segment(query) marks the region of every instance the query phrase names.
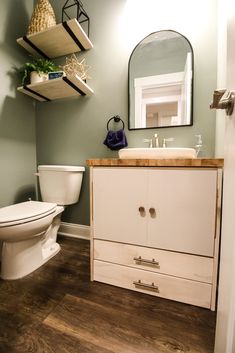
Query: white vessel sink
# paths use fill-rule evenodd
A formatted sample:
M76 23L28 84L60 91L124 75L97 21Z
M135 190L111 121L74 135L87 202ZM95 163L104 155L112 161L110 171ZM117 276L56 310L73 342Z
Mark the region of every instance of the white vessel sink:
M167 147L165 148L126 148L119 150L119 158L124 159L166 159L185 158L189 159L196 158L198 158L197 157L195 149L191 148L183 148L175 147L169 148L171 147Z

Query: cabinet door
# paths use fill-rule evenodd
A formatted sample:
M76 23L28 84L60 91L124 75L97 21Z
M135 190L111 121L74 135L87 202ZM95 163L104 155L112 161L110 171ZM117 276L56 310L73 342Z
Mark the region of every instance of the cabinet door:
M193 169L160 169L149 171L149 204L148 209L152 208L156 212L149 214L148 231L148 239L147 244L153 247L208 256L213 256L214 246L217 185L217 170Z
M146 209L147 197L147 171L134 168L94 168L93 173L93 229L95 238L110 240L114 240L120 242L146 245L147 237L147 232L146 211L139 211L140 206Z

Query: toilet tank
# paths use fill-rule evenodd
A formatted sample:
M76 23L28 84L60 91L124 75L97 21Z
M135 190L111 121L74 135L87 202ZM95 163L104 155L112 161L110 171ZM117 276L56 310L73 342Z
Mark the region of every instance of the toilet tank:
M39 182L42 199L43 201L56 203L59 205L68 205L73 204L78 202L82 183L83 173L85 170L85 168L81 166L75 166L53 165L39 165L38 170Z

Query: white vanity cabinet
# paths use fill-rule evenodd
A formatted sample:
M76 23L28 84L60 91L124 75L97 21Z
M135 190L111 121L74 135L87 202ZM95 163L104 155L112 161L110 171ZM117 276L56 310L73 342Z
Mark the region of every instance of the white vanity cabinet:
M208 308L214 310L215 305L218 259L219 229L220 220L219 216L222 172L217 168L140 167L98 167L91 167L91 204L92 238L91 257L92 279L106 283L162 297Z

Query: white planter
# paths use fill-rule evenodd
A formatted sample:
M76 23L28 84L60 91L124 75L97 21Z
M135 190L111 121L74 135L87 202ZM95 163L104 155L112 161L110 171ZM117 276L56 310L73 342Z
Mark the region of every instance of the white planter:
M39 73L35 71L32 71L30 74L30 83L33 84L41 82L48 80L48 74L46 73L42 73L44 72Z

